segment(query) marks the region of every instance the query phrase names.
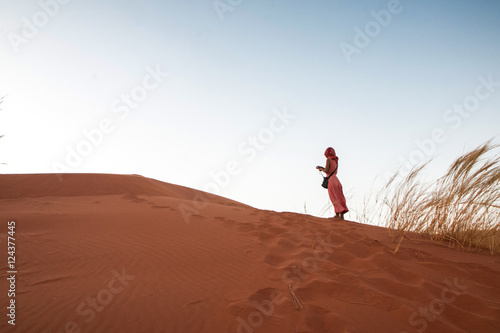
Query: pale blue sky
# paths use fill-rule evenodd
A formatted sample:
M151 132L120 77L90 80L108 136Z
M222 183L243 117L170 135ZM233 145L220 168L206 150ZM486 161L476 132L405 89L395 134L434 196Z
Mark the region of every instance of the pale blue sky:
M225 169L227 164L235 160L239 167L227 184L219 185L221 195L264 209L301 212L305 203L309 213L317 215L329 201L315 166L324 163L323 151L333 145L340 158L339 175L352 212L346 217L354 219L377 176L396 171L402 162L424 150L415 143L431 139L432 130L441 129L445 138L424 158L439 155L434 171L439 171L459 154L499 134L500 85L485 88L481 80L500 82L500 2L492 1L390 1L220 1L237 5L219 17L212 0L194 1L70 1L63 5L55 0L29 1L1 1L0 6L0 59L1 63L0 96L7 95L0 111L0 133L7 135L0 141L1 173L54 173L54 163L67 164L68 150L85 146L83 131L92 131L106 118L113 129L102 138L70 171L137 174L202 190L213 180L210 175ZM140 88L145 77L155 70L168 74L150 90L123 119L113 106L124 106L122 96ZM348 59L344 55L341 45L356 45L359 31L368 35L369 43ZM295 117L269 137L270 123L275 124L276 110L285 110ZM456 104L472 103L467 118L449 110ZM265 140L252 149L251 137L260 133ZM372 13L390 13L381 26ZM482 95L480 100L474 97L478 88ZM395 3L397 13L387 12Z

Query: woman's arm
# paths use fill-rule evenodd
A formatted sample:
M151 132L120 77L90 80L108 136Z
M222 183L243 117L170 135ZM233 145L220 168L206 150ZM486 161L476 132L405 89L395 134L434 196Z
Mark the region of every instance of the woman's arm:
M324 167L319 167L321 166L316 167L317 169L326 173L327 175L330 171L331 163L330 164L330 159L327 159L326 164L326 166Z

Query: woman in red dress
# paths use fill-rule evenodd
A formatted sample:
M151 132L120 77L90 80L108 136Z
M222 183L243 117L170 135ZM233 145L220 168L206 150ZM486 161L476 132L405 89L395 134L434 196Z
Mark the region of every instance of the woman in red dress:
M332 147L326 148L325 155L327 159L325 167L318 166L317 169L324 172L329 176L331 175L328 182L328 193L331 201L334 207L336 215L335 218L343 220L344 218L344 214L348 212L348 209L346 204L346 200L343 193L342 185L337 177L338 167L338 158L336 155L335 151Z

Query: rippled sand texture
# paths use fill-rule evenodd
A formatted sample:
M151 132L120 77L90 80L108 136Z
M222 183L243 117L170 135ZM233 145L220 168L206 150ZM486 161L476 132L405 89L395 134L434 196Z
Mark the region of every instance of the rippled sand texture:
M361 332L500 332L500 258L494 255L466 253L431 243L425 235L410 234L394 255L397 244L386 229L347 221L336 221L299 214L263 211L220 197L138 176L86 174L67 174L60 180L56 175L0 175L0 274L1 332L183 332L245 332ZM18 273L16 283L16 327L7 324L7 223L16 220L16 253ZM303 307L297 309L290 287Z

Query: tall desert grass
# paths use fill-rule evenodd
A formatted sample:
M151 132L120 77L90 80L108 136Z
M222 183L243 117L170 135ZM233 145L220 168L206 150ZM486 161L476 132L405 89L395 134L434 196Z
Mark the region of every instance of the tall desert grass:
M431 183L422 181L420 176L427 164L413 168L407 176L402 179L398 178L397 174L391 178L385 186L379 197L384 206L382 220L386 221L386 226L399 232L402 236L409 231L423 233L427 233L433 241L444 242L468 251L476 251L480 249L488 249L492 254L500 253L500 156L498 152L499 144L493 144L491 140L458 158L451 166L445 175Z

